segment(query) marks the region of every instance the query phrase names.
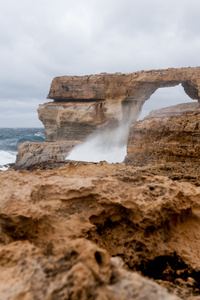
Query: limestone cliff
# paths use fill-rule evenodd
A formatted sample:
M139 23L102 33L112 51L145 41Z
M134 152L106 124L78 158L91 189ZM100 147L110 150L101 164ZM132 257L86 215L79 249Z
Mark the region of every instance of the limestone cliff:
M45 127L45 135L47 141L58 141L76 139L74 140L82 141L91 133L97 130L114 127L122 120L132 119L134 122L140 113L143 104L158 88L175 86L181 84L190 98L200 101L200 67L194 68L187 68L160 70L143 71L126 74L119 73L111 74L103 73L95 75L83 76L63 76L54 78L47 99L54 99L54 103L47 103L39 107L38 112L39 118L43 123Z
M119 122L122 118L121 102L113 101L108 102L105 102L60 102L46 103L42 105L38 108L38 112L39 118L43 123L45 127L45 136L47 142L52 141L72 141L70 140L82 141L90 134L96 131L107 128L111 129L117 127Z
M200 153L200 113L198 109L196 112L192 112L184 113L180 115L149 118L142 121L139 121L131 125L129 132L129 136L127 148L127 156L125 160L126 163L137 166L143 166L147 164L177 162L188 163L192 165L196 164L199 165Z

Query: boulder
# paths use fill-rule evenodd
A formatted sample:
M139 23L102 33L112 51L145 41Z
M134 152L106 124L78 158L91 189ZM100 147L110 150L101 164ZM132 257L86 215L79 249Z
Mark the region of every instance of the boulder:
M66 157L73 148L74 146L78 144L78 142L76 141L65 141L61 142L45 142L41 143L33 142L29 142L21 143L18 147L18 153L17 155L15 164L13 168L16 170L20 170L30 168L30 167L39 164L37 163L41 163L49 161L60 162L64 162L66 158Z

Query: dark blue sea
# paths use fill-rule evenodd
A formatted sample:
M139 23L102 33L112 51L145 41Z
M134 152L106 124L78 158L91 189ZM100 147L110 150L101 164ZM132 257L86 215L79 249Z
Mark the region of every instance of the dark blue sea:
M17 150L19 144L25 142L44 142L45 140L44 129L42 128L0 128L0 170L4 170L6 169L5 165L12 163L14 163L16 158Z

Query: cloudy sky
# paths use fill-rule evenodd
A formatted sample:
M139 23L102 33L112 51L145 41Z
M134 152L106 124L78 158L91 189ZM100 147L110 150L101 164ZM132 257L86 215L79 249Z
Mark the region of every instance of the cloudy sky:
M155 0L35 0L0 0L0 94L0 127L42 127L42 123L37 118L37 105L44 103L52 80L55 76L64 75L78 75L93 74L103 72L132 72L140 70L156 69L160 68L198 66L200 65L200 1L194 0L171 0L165 1ZM156 92L151 101L146 105L145 110L154 109L185 101L191 101L183 93L181 87L168 89L162 89Z

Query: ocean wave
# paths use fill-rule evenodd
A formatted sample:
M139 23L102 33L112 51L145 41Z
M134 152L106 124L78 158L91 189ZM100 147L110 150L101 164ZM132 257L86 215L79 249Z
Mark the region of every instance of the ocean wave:
M0 170L5 170L10 167L6 165L8 165L12 163L15 163L17 151L19 144L25 142L40 142L40 143L45 141L44 133L44 129L32 128L0 128Z
M2 150L10 152L17 151L17 149L20 143L27 142L40 142L40 143L45 141L44 133L44 129L24 128L18 129L10 128L12 129L4 128L0 128L0 150Z
M34 134L34 135L38 137L43 137L41 138L45 139L44 134L43 132L39 131L38 132Z
M5 169L5 165L13 163L15 163L16 157L17 152L12 152L8 151L0 150L0 167L1 171L3 169Z

